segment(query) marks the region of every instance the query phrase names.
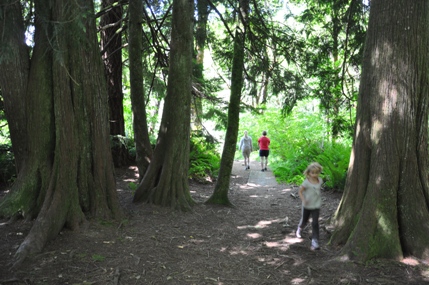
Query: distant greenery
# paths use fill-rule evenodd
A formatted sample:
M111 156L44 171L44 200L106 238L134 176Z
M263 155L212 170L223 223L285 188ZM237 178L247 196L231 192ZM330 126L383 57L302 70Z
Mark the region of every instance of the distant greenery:
M327 121L319 110L317 101L307 101L299 103L294 109L291 114L285 117L281 116L279 109L274 108L266 110L263 116L253 116L249 114L243 114L240 120L240 132L247 130L252 137L254 144L254 151L251 156L251 159L255 159L259 161L258 153L257 140L261 135L262 131L266 130L271 141L269 161L269 167L274 173L278 181L286 183L300 185L304 179L303 171L311 162L316 161L320 163L324 168L322 175L326 187L342 191L344 187L347 170L349 162L352 141L350 137L346 134L333 140L329 132ZM240 158L241 154L237 151L236 158Z
M15 177L15 164L10 137L8 126L4 112L1 108L0 110L0 185L8 184L12 183ZM0 103L2 103L2 99L0 95Z
M212 136L196 131L191 134L190 147L190 158L189 177L195 179L202 181L206 179L210 179L217 175L220 165L220 154L216 151L217 143Z
M238 143L245 129L253 139L253 151L250 159L259 161L257 141L263 130L267 130L268 136L271 140L271 150L269 160L269 167L274 173L279 182L300 185L304 179L303 172L307 165L316 160L325 168L322 174L326 187L342 191L344 187L351 149L352 140L349 133L342 134L334 140L329 133L329 126L325 117L318 107L318 101L303 101L298 104L288 116L281 116L281 108L267 108L263 114L258 114L246 112L241 114L239 135L237 139L237 148L235 159L242 159L241 152L238 151ZM219 147L221 143L216 141L212 136L202 132L192 132L190 144L189 178L201 181L213 180L218 174L220 163ZM9 138L3 135L3 144L0 144L0 183L11 183L15 174L14 160ZM133 151L133 138L127 140L129 151Z

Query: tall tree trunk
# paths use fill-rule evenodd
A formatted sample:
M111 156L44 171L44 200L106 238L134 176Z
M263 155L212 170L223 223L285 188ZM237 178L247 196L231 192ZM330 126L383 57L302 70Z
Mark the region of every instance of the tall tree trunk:
M190 195L188 181L189 160L190 118L192 63L193 29L192 19L193 15L193 0L173 0L170 63L168 77L167 95L165 99L164 109L157 142L152 162L137 189L134 196L134 202L147 202L163 206L169 206L176 209L189 210L194 203Z
M198 88L203 89L204 87L204 58L205 48L207 36L207 27L208 17L210 10L210 6L207 0L197 0L197 9L198 19L196 25L196 33L195 37L196 47L196 65L194 69L194 77ZM202 98L197 96L193 96L191 106L191 118L192 128L196 130L202 130L201 114L202 116Z
M4 101L4 107L10 133L15 160L16 172L19 173L24 164L24 161L27 154L27 134L25 128L27 118L26 107L25 109L27 99L26 95L30 64L29 57L29 49L25 42L25 30L23 22L21 6L19 1L11 0L4 0L0 5L0 68L1 72L0 79L0 85L1 91Z
M89 217L94 217L106 219L118 217L122 215L117 196L112 159L110 153L107 93L98 46L92 0L80 0L72 2L64 0L49 2L38 0L35 4L36 17L35 30L35 44L31 60L31 68L28 82L29 116L27 128L29 140L29 153L24 169L19 174L10 195L6 196L0 207L0 215L13 215L19 213L28 218L37 217L29 233L17 251L17 265L29 254L41 251L47 241L55 237L63 227L75 229Z
M140 0L129 0L129 62L130 80L131 98L133 117L134 138L136 149L136 159L139 175L139 180L142 179L150 163L153 153L149 137L146 112L146 105L144 93L143 78L143 62L142 58L143 44L142 42L143 38L142 24L143 18L143 2Z
M125 127L123 111L122 73L122 41L120 32L122 16L122 6L115 4L116 0L102 0L102 7L106 8L110 6L106 13L101 16L100 23L101 27L100 38L100 44L103 52L102 56L104 63L104 67L107 84L109 108L110 112L109 118L110 126L110 133L113 141L112 148L113 160L116 167L124 166L129 164L129 156L126 145L125 146L121 137L125 137Z
M236 149L239 124L239 115L241 98L243 83L244 57L244 51L246 24L247 14L249 10L249 0L240 0L241 20L243 24L238 26L235 34L234 43L234 52L232 65L231 82L231 87L230 100L228 110L228 124L218 177L213 194L206 202L206 204L216 204L231 205L231 204L228 198L228 193L233 162Z
M408 1L404 0L380 0L372 2L364 56L363 69L358 102L356 130L346 185L343 197L335 215L336 228L331 240L333 245L344 245L343 252L352 258L367 260L374 258L389 258L398 259L408 255L424 258L428 258L429 215L428 154L428 106L429 82L428 78L429 52L429 2L425 0Z

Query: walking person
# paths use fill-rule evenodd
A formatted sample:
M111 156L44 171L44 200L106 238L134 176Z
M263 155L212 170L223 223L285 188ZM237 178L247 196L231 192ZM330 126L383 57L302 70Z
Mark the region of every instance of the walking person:
M239 150L241 150L244 158L244 162L245 170L250 169L250 154L253 150L252 142L252 138L249 136L247 131L244 131L244 134L240 141Z
M267 136L267 131L263 131L262 134L262 136L258 139L259 149L259 153L262 171L267 171L268 158L269 154L269 150L270 140Z
M296 236L301 239L302 235L302 231L305 227L311 215L312 221L311 249L316 250L320 249L319 242L319 218L321 203L321 188L323 181L319 176L323 169L321 165L317 162L313 162L308 166L304 172L305 178L299 189L299 195L301 199L302 203L302 213L300 221L296 232Z

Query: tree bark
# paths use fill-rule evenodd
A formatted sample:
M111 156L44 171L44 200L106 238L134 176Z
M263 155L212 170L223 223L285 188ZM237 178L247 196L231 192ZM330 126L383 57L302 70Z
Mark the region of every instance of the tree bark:
M143 2L140 0L130 0L129 5L129 62L130 80L131 98L133 117L133 121L134 137L136 149L136 159L139 175L139 181L143 178L152 158L153 152L149 137L146 112L146 105L144 93L143 76L143 62L142 58L143 46L142 40L143 40L142 22L143 18Z
M204 89L204 58L205 48L207 37L207 27L208 17L210 10L210 6L207 0L197 0L197 9L198 19L196 25L195 41L196 43L196 65L194 68L194 75L195 85L202 90ZM202 111L202 98L198 96L193 96L191 106L191 122L193 130L201 130L203 126L201 121Z
M27 119L26 104L27 98L26 94L30 63L29 58L29 49L25 42L25 33L20 2L12 0L5 0L0 6L0 31L2 31L0 38L0 68L1 72L0 81L0 86L4 102L4 108L10 133L15 161L16 173L19 173L23 166L25 158L27 154L27 135L25 128Z
M182 210L189 210L194 203L190 195L188 181L189 159L191 85L192 69L193 25L193 0L174 0L173 4L170 60L167 91L157 144L155 148L153 159L134 196L134 202L146 202Z
M122 216L117 196L109 138L107 92L97 40L93 6L93 2L89 0L82 0L71 2L64 0L49 2L40 0L35 2L36 19L35 28L35 44L31 60L31 68L28 81L29 117L27 128L29 143L29 153L23 170L19 173L16 183L12 186L11 194L5 197L0 206L1 215L13 215L20 214L29 219L37 217L29 233L18 249L16 255L18 266L28 254L41 251L47 241L55 237L63 227L77 229L89 217L108 219Z
M230 100L228 108L228 124L218 177L213 194L206 202L206 204L220 204L229 206L231 203L228 198L228 195L230 180L234 157L236 149L239 124L239 118L240 106L243 83L244 57L244 51L246 24L247 14L249 10L249 0L241 0L240 2L241 20L243 24L238 26L235 34L234 43L234 52L232 65L231 82L231 89Z
M122 17L122 6L117 4L112 6L117 0L103 0L102 5L103 9L111 6L106 13L101 16L100 23L101 27L100 38L100 42L105 74L107 83L109 110L110 134L112 137L112 150L113 160L116 167L128 165L130 161L127 147L122 140L125 136L125 127L123 109L123 100L124 96L122 90L122 35L120 32Z
M428 258L429 213L428 156L428 103L429 27L427 23L429 19L429 1L423 0L410 2L403 0L381 0L372 2L364 56L362 76L358 101L357 118L353 147L344 194L334 218L336 228L330 242L335 245L344 245L342 252L352 258L365 261L375 258L386 258L399 259L409 254L421 258Z

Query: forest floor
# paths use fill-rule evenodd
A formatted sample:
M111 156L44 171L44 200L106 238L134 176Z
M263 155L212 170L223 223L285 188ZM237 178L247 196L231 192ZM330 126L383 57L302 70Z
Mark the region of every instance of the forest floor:
M129 185L137 180L135 167L117 169L117 187L127 218L117 222L93 221L80 231L74 232L65 230L54 240L48 243L42 253L31 256L17 269L10 269L14 253L30 229L32 223L20 221L6 227L0 219L0 285L26 284L178 284L215 285L238 284L248 285L281 284L429 284L429 265L414 258L407 258L400 262L379 260L363 264L349 261L339 256L337 250L328 246L329 234L328 220L334 212L341 197L340 192L324 191L320 222L321 230L321 249L316 251L310 250L309 231L305 232L302 239L295 238L295 230L300 218L300 202L296 186L277 184L271 171L261 172L258 162L252 162L250 170L243 170L242 161L235 161L233 170L229 198L235 207L208 206L203 204L213 193L214 183L203 184L190 181L191 195L197 203L192 212L179 212L146 204L135 204L131 203L133 193Z

